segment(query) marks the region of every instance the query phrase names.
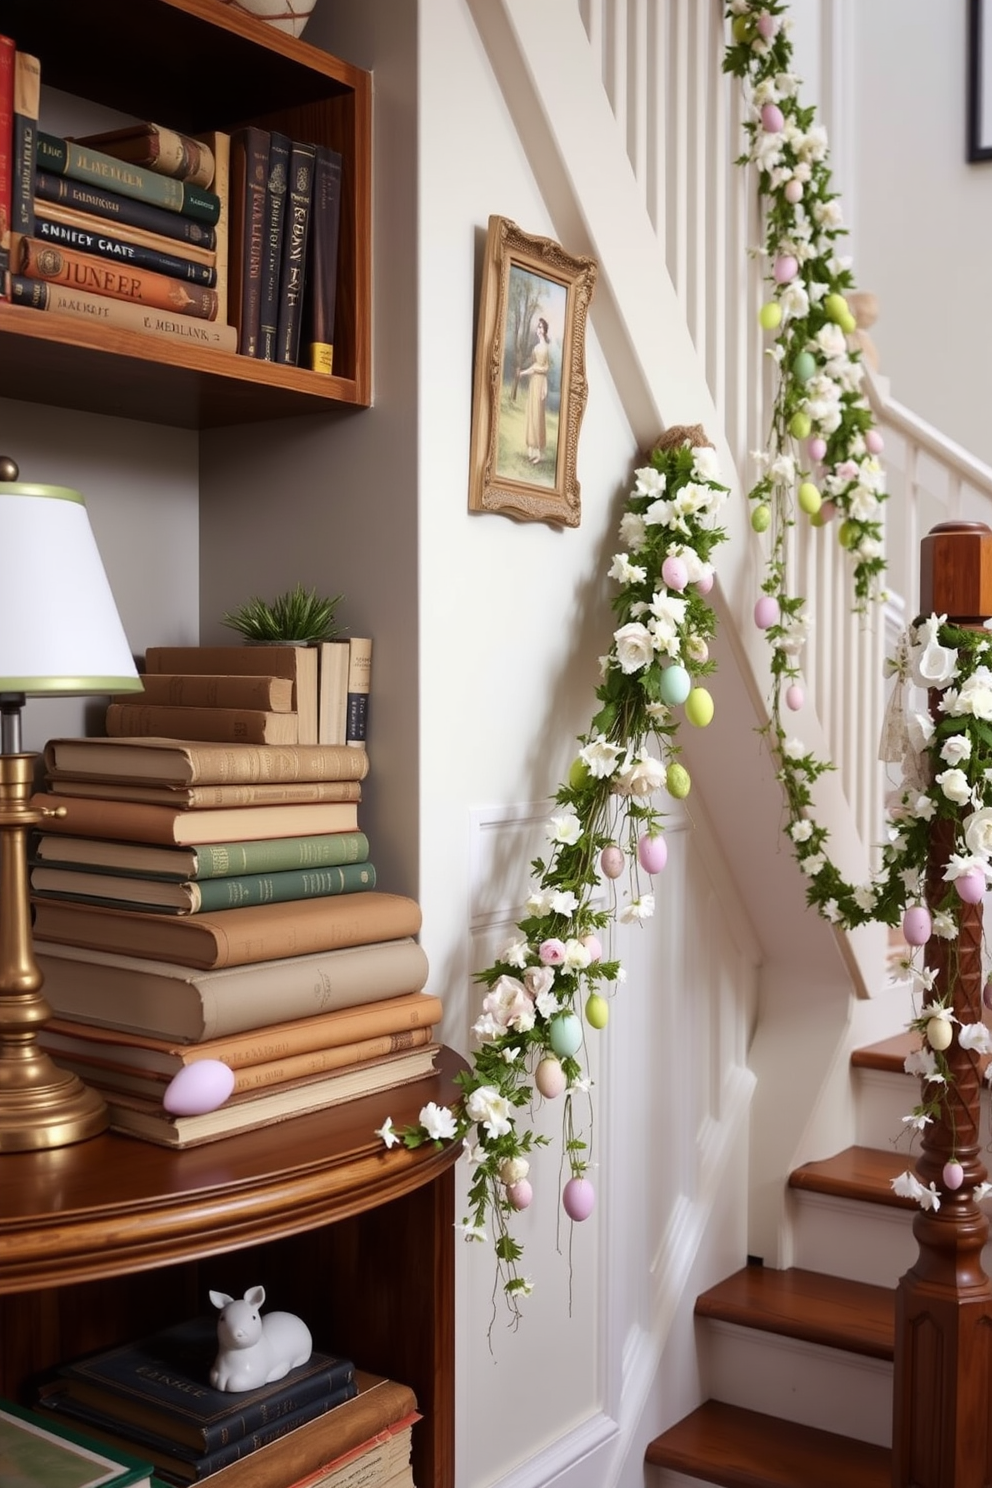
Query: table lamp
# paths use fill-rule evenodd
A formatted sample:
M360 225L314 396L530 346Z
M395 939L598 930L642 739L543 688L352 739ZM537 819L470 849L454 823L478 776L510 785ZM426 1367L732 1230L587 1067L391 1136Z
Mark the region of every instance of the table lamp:
M59 1068L38 1044L37 1035L52 1013L41 992L43 977L35 960L32 941L27 844L30 830L44 820L44 811L30 805L38 755L21 751L21 709L27 696L79 696L135 691L142 688L80 494L69 488L19 483L16 463L0 456L0 781L0 1154L54 1148L95 1136L108 1125L104 1100L72 1074Z

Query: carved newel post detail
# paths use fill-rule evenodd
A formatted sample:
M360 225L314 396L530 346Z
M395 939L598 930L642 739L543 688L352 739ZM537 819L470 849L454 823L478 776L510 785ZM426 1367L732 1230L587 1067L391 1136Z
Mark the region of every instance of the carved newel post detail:
M894 1488L985 1488L992 1483L992 1284L982 1268L982 1251L990 1226L972 1194L988 1175L981 1159L979 1055L958 1045L959 1025L982 1021L982 904L960 903L958 940L933 937L927 945L926 964L938 974L924 1002L949 1001L959 1023L946 1055L951 1075L941 1118L925 1126L915 1172L925 1188L933 1182L940 1197L940 1210L920 1210L912 1226L920 1250L915 1264L898 1283L896 1307L893 1448ZM921 615L944 615L954 624L980 626L992 612L992 530L978 523L946 523L934 528L921 544ZM933 908L947 895L943 873L953 846L953 822L935 822L928 852L927 902ZM964 1179L958 1190L949 1189L943 1179L944 1166L953 1156L963 1165ZM935 716L939 693L931 693L930 704Z

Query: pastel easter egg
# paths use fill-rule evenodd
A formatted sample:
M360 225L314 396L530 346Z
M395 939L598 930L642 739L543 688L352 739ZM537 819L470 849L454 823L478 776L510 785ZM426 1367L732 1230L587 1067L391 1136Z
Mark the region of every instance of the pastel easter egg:
M603 872L609 879L616 879L623 873L625 865L624 853L618 846L611 844L604 848L600 856L600 865Z
M866 431L864 438L866 447L871 454L880 454L884 447L884 439L880 432L873 428Z
M777 624L780 618L780 608L778 600L772 595L762 595L755 604L754 611L754 620L759 629L766 629Z
M786 691L785 698L787 706L791 711L799 711L803 707L805 699L804 689L798 684L792 683Z
M856 524L849 519L845 519L841 524L838 530L838 541L841 547L849 550L856 540L857 532Z
M992 1010L992 980L987 980L984 985L983 989L982 998L983 1003L986 1008Z
M947 1049L952 1041L953 1035L953 1030L949 1020L936 1016L929 1019L926 1028L926 1038L932 1049L939 1052Z
M758 503L752 510L750 519L753 530L758 533L763 533L769 528L771 521L771 511L767 503Z
M820 436L816 436L810 440L808 448L811 459L815 461L822 461L827 451L826 441Z
M733 39L741 45L750 39L752 30L752 18L744 13L734 17L731 28Z
M595 1192L590 1181L583 1177L572 1177L565 1185L562 1195L562 1203L568 1217L574 1221L579 1222L586 1220L593 1211L595 1203Z
M791 282L796 276L798 272L798 261L792 254L782 254L775 259L773 267L773 276L777 284L786 284Z
M793 177L785 184L784 193L786 199L790 204L795 205L802 199L804 192L803 183Z
M549 1029L549 1040L554 1053L561 1058L571 1057L580 1048L582 1041L582 1027L579 1019L574 1013L566 1012L552 1018Z
M922 946L930 940L932 933L932 919L929 909L921 904L908 908L904 913L902 923L902 931L907 944L914 946Z
M702 596L708 595L712 590L714 583L714 575L712 571L703 575L696 581L695 586L697 592Z
M954 886L959 898L965 903L974 905L982 902L986 889L985 876L983 871L977 868L972 868L955 879Z
M711 695L705 687L695 687L690 693L685 705L685 717L691 725L702 728L708 726L714 715L714 703Z
M537 1065L534 1078L536 1086L541 1095L548 1099L555 1099L565 1091L567 1081L565 1073L561 1064L557 1058L550 1056L546 1056Z
M637 846L637 854L639 862L646 872L652 875L661 872L667 864L668 851L666 839L663 833L654 834L645 833L640 836Z
M587 950L589 954L591 962L596 962L602 959L602 945L599 937L594 934L590 933L580 937L580 942Z
M765 330L774 330L780 325L783 317L782 307L778 301L772 300L763 304L759 310L758 315L759 325Z
M816 360L812 353L807 350L802 350L795 357L792 365L792 369L797 379L802 382L807 382L814 376L816 369Z
M662 701L671 706L678 706L685 702L691 690L691 676L684 666L676 663L665 668L661 673L659 681L659 690Z
M817 513L815 513L811 519L814 525L821 526L825 525L832 521L837 513L837 508L834 502L826 500L822 504Z
M580 790L587 784L590 778L590 772L587 764L578 756L570 766L568 777L568 784L572 789Z
M785 122L783 112L776 103L766 103L761 110L761 119L762 127L766 133L778 133L782 131Z
M232 1094L235 1083L235 1073L230 1067L218 1060L206 1059L193 1062L183 1067L168 1084L163 1095L163 1106L169 1113L180 1116L205 1114L219 1108Z
M507 1187L506 1191L507 1199L514 1210L521 1211L529 1206L533 1198L533 1191L531 1183L525 1178Z
M828 318L835 323L840 323L841 319L850 314L849 308L846 300L842 294L835 292L826 296L823 301L823 309Z
M597 993L591 993L587 999L584 1011L587 1022L595 1029L600 1030L606 1027L609 1019L609 1005L607 999Z
M801 509L808 515L815 515L819 510L822 504L822 497L816 485L809 481L805 481L800 484L798 492L798 503Z
M669 555L662 564L662 577L665 583L669 588L680 592L685 589L688 582L688 571L684 560L677 556Z
M683 799L687 797L691 788L691 780L688 771L680 763L674 762L667 767L666 774L666 789L675 799Z
M769 40L773 38L777 31L779 23L777 17L773 16L770 12L764 11L759 14L757 21L757 27L760 34L764 40Z
M809 435L811 428L811 418L805 410L800 409L793 414L789 422L789 430L795 439L804 439Z
M945 1164L942 1171L942 1181L944 1186L953 1191L960 1188L964 1180L964 1169L959 1161L952 1159Z
M855 316L849 310L838 318L838 323L843 332L848 335L853 335L857 328L857 321Z

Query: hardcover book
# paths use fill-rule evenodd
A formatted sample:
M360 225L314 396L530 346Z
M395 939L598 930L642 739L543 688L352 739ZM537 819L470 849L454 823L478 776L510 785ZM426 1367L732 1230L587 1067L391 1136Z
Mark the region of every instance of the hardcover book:
M2 285L4 272L9 269L9 258L11 223L14 135L13 117L14 107L14 80L16 45L11 37L0 34L0 285Z
M163 175L209 188L214 184L215 164L213 152L203 141L151 122L137 122L112 130L76 137L76 142L136 165L147 167Z
M347 639L325 641L319 644L318 727L319 741L324 744L343 745L347 743L349 644Z
M136 738L124 741L95 737L71 737L51 740L44 749L45 768L50 775L71 774L80 779L175 785L286 783L327 780L364 780L370 767L367 754L342 747L298 746L239 746L206 742L192 743L166 738Z
M357 830L320 833L295 837L264 838L252 841L221 843L207 842L184 847L177 847L40 832L33 843L32 861L116 874L180 881L205 880L238 875L312 869L362 863L368 860L369 846L367 835Z
M342 159L341 153L319 145L316 150L312 210L311 243L306 276L304 356L300 359L309 369L328 375L333 373L334 326L336 309L337 268L340 227Z
M36 212L35 235L39 242L51 243L80 252L93 254L116 262L153 270L162 274L212 288L216 287L217 275L215 266L184 258L177 251L164 251L124 240L105 233L75 226L53 220Z
M278 327L275 361L297 366L302 325L302 309L309 239L316 146L294 140L290 158L289 180L280 274Z
M268 674L292 677L295 685L294 706L299 718L299 743L317 744L318 694L318 667L317 648L312 646L246 645L216 646L155 646L147 648L145 656L145 672L190 673L195 672L241 674Z
M144 334L167 338L174 341L227 351L235 351L237 334L233 327L129 301L81 291L58 284L18 275L9 275L9 286L12 303L37 311L43 311Z
M363 862L334 867L221 877L199 881L172 882L135 876L118 876L57 867L34 867L30 876L32 891L39 896L61 898L85 903L106 904L171 914L196 914L242 906L291 901L372 890L377 878L373 864Z
M132 302L210 321L217 320L218 304L216 290L184 281L155 271L117 263L103 258L69 249L12 232L11 265L13 271L25 277L63 285L70 289Z
M128 197L90 182L59 176L49 171L38 169L35 174L34 189L37 198L56 205L104 218L110 223L122 223L213 251L217 248L216 226L136 198Z
M70 776L49 776L50 787L66 795L116 800L125 800L176 807L203 809L236 806L328 801L362 801L362 784L358 781L325 781L191 786L186 788L100 781L78 780Z
M260 312L260 334L259 357L274 362L278 325L280 269L284 229L290 155L292 143L288 136L278 131L271 131L270 140L265 215L265 225Z
M142 701L147 704L195 707L255 709L287 713L293 712L293 684L290 678L263 674L253 675L145 673L142 678L143 688ZM122 696L114 701L127 701Z
M352 637L349 641L349 660L347 686L346 742L350 747L365 748L367 739L369 699L370 695L372 656L372 639L365 637Z
M39 130L37 134L37 167L48 173L93 183L118 194L131 197L179 214L189 216L212 225L216 224L220 209L219 197L208 189L158 174L154 171L129 164L104 153Z
M111 702L105 712L105 730L109 737L151 736L217 742L265 744L295 744L299 742L299 723L296 713L214 706L198 707L134 702Z
M15 53L12 132L11 233L32 234L34 227L34 183L38 155L40 92L40 64L38 58L17 49Z
M102 835L127 841L179 846L199 845L225 841L258 841L268 838L311 835L358 830L356 802L326 802L194 811L128 802L78 798L50 793L33 797L33 808L53 811L64 806L64 814L45 818L46 833L86 836Z
M91 1436L6 1400L0 1400L0 1466L4 1488L91 1488L152 1488L153 1465L117 1449L111 1453Z
M232 133L231 140L230 193L230 254L229 313L239 332L238 350L241 355L256 357L260 355L260 320L266 216L266 187L269 171L269 132L256 126L247 126Z
M47 201L36 193L35 206L36 223L44 221L77 228L93 233L109 233L118 240L178 255L184 260L217 269L217 250L185 239L135 226L118 218L109 221L94 212L82 211L59 202Z

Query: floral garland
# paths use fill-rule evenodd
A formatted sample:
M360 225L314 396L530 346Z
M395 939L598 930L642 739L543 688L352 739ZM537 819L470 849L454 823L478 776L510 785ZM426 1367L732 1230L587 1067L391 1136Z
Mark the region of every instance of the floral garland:
M560 1200L570 1221L584 1221L594 1209L589 1143L575 1123L574 1098L591 1096L583 1059L587 1034L604 1028L625 971L610 951L613 924L642 923L654 914L654 896L644 882L663 869L667 856L662 814L654 800L663 788L674 799L686 798L692 782L679 757L678 733L682 714L695 727L709 724L714 702L701 681L714 669L707 646L715 631L715 615L706 597L713 584L712 552L727 536L718 521L729 491L719 480L716 457L700 428L671 430L636 474L619 530L622 549L613 558L608 575L621 586L611 602L617 622L596 693L598 705L548 822L549 856L532 864L536 881L516 933L477 979L486 989L473 1033L478 1043L470 1067L458 1076L461 1095L451 1107L427 1104L415 1126L397 1130L389 1118L377 1133L387 1146L464 1141L473 1172L468 1197L470 1211L459 1226L467 1239L485 1241L492 1230L498 1270L514 1324L534 1283L520 1271L522 1248L511 1231L512 1215L531 1204L530 1154L549 1141L526 1125L536 1094L548 1101L563 1097L562 1154L569 1173ZM605 881L610 903L602 908Z

